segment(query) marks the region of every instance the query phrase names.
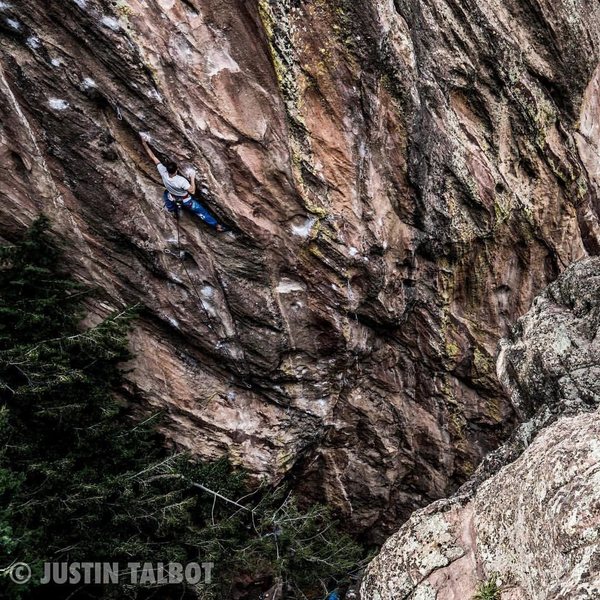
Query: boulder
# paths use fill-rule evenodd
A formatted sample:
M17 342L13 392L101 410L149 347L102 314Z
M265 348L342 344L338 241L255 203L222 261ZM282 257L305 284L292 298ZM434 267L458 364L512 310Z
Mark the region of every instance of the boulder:
M525 421L505 445L483 462L474 477L456 495L419 510L384 545L379 555L370 563L362 585L362 600L422 599L433 600L465 600L477 598L512 600L574 600L600 598L600 379L598 375L600 364L600 259L594 258L575 264L537 298L528 314L519 320L510 337L502 342L497 369ZM480 593L487 584L490 595Z

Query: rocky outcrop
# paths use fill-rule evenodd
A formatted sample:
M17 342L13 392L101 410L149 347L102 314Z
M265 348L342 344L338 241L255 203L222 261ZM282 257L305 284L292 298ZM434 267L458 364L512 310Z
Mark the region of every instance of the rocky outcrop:
M529 417L509 442L483 463L475 477L451 499L440 501L414 514L401 530L386 542L379 556L370 564L362 588L362 600L397 600L401 598L453 600L474 598L479 588L487 583L498 590L497 598L518 600L589 599L600 597L600 347L597 336L600 329L600 259L593 258L572 266L536 300L530 312L518 322L511 337L503 342L498 364L499 373L509 388L518 410Z
M144 307L131 343L138 357L132 362L127 396L146 410L165 411L165 430L174 443L208 459L227 454L259 476L294 478L304 495L333 504L357 531L376 541L420 506L454 491L513 427L516 413L494 374L493 359L498 340L530 305L534 296L570 262L598 250L598 191L599 8L594 1L341 0L302 2L287 0L8 0L0 2L1 235L10 242L41 209L52 217L78 278L102 290L91 310L98 316L132 303ZM159 179L143 154L136 134L147 130L157 151L198 166L212 194L208 202L238 233L216 236L187 215L180 232L187 259L180 261L175 222L161 211Z

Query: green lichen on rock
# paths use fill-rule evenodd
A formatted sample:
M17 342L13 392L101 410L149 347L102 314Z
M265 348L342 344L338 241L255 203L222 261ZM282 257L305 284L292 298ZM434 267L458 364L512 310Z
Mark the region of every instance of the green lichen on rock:
M266 35L277 80L289 117L295 120L299 120L298 107L300 95L295 69L294 45L293 41L294 31L293 25L289 17L290 5L289 0L260 0L258 5L260 18Z
M274 70L285 108L289 129L289 139L292 170L297 188L307 211L321 218L328 214L327 210L310 199L312 188L311 182L307 180L306 173L314 173L314 160L311 140L304 116L304 91L311 84L302 73L301 58L297 49L298 44L294 10L290 0L259 0L259 14L267 40ZM322 202L326 204L326 197Z
M473 363L478 373L482 375L488 375L494 371L494 362L490 356L486 353L482 352L480 348L476 347L474 351L473 358Z
M133 9L128 3L123 0L119 0L116 4L116 11L123 19L127 21L131 16L135 14Z

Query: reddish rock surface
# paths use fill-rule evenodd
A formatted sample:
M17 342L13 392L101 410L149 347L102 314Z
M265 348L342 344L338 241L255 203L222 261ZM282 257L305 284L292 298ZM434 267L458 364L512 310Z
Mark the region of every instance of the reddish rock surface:
M380 554L368 567L362 586L361 600L464 600L478 598L510 600L589 600L600 597L600 413L600 346L597 341L600 324L600 259L594 257L573 265L535 301L531 310L517 323L509 338L503 340L497 369L524 421L507 443L486 458L474 477L453 498L437 502L417 512L384 545ZM476 593L488 585L488 595Z
M570 262L598 250L599 22L597 2L578 0L447 2L442 1L142 0L0 1L0 194L0 234L9 242L42 210L51 217L78 278L101 290L96 315L138 302L144 309L132 338L133 360L128 395L145 409L166 411L165 430L173 441L204 457L228 455L258 475L294 477L301 492L339 507L353 525L378 540L419 506L455 490L514 425L515 413L493 370L497 342L538 292ZM161 210L161 183L136 138L138 130L149 132L156 150L197 166L212 192L210 204L238 233L219 237L188 215L181 221L181 242L188 255L183 265L177 254L175 222Z

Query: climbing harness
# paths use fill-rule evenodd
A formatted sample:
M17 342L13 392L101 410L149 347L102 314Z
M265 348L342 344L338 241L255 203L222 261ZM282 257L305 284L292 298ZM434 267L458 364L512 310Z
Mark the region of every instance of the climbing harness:
M213 324L213 319L217 315L211 315L200 292L189 271L185 261L185 253L181 247L181 235L180 218L181 212L184 207L198 216L209 225L222 233L230 229L220 224L216 217L212 216L207 209L203 207L201 203L188 193L180 198L166 189L163 195L165 206L174 216L176 220L176 242L177 252L183 272L187 278L189 287L192 291L206 318L205 321L206 325L219 339L217 349L223 340L227 341L234 340L244 356L244 349L237 335L221 337ZM159 173L163 174L160 161L147 145L145 145L146 151L159 168ZM146 132L139 132L140 137L147 143L149 136ZM122 116L119 105L115 102L113 107L117 114ZM245 387L251 387L246 381L246 373L241 373ZM224 290L224 287L219 279L219 283ZM174 254L170 250L168 254ZM195 168L193 174L195 178Z

